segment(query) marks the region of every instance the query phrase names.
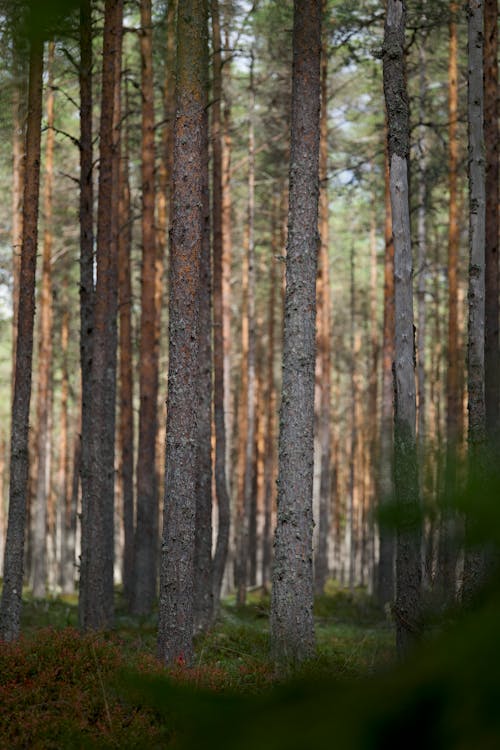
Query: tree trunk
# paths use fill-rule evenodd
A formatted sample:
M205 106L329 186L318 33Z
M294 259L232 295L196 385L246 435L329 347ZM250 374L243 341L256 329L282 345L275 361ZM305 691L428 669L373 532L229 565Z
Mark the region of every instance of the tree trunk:
M293 664L313 656L315 648L313 612L312 519L315 341L316 289L317 258L319 245L318 228L320 109L321 4L318 0L295 0L294 8L289 220L287 253L282 396L280 419L278 505L271 611L271 649L274 660L283 664Z
M117 81L116 67L121 64L121 48L123 0L106 0L105 5L100 140L100 162L97 231L96 279L91 375L90 436L90 493L83 495L82 534L82 565L80 591L80 623L86 629L97 629L109 626L113 619L114 503L114 463L117 322L117 247L115 232L117 212L117 186L114 180L114 129L115 89Z
M211 131L212 139L212 224L213 246L213 309L214 385L215 460L215 482L218 516L217 540L213 563L212 580L214 615L217 613L228 550L230 523L230 508L226 466L226 424L224 412L225 396L224 367L224 313L223 255L224 239L223 231L222 136L221 108L222 90L222 64L219 7L219 0L211 0L213 60L213 97Z
M393 374L394 348L394 243L392 233L392 224L388 143L386 137L385 162L385 221L384 300L382 362L382 388L380 430L380 457L379 502L381 507L392 501L394 492L393 481ZM381 523L379 531L379 553L377 599L382 606L394 600L394 534L387 524Z
M44 195L44 235L42 261L42 273L39 314L37 417L37 464L36 489L33 524L32 575L32 590L34 598L44 598L46 593L47 573L48 515L48 506L50 491L51 465L52 403L53 398L52 387L52 321L53 317L52 304L52 211L54 144L54 97L53 84L54 42L50 42L47 63L48 80L47 87L47 132L45 154Z
M153 82L151 0L141 0L141 32L140 39L142 82L142 133L141 156L142 196L141 224L142 242L141 287L141 319L139 361L140 401L137 470L137 506L134 557L134 568L133 611L137 614L146 614L150 612L156 597L158 532L158 509L155 457L157 426L158 372L158 351L159 347L157 317L159 313L156 296L156 264L157 258L155 228L155 157L154 134L154 99Z
M499 184L498 140L499 136L498 119L498 6L497 0L485 0L484 5L485 23L484 46L484 104L486 179L485 275L485 406L487 438L492 442L499 442L499 421L500 399L499 380L500 365L499 342L499 321L498 214Z
M421 568L418 471L416 443L415 351L413 318L412 261L408 184L409 128L409 110L405 79L404 60L406 4L400 0L388 0L385 27L383 53L384 90L388 117L391 202L395 256L394 265L395 295L395 352L394 375L395 403L394 432L394 469L396 500L400 511L397 540L396 579L396 601L395 608L397 649L402 655L418 636L420 629L420 602Z
M186 0L179 8L177 25L178 33L176 102L176 114L174 138L173 219L171 235L169 323L169 370L165 496L160 587L158 646L159 657L167 664L191 663L193 655L194 557L196 505L196 485L198 474L198 372L200 293L200 268L204 229L203 174L204 144L206 136L206 73L204 69L206 37L206 6L204 0Z
M482 454L485 447L485 361L484 356L485 334L485 177L483 111L483 19L484 3L477 0L468 0L468 131L469 135L468 158L469 194L469 271L468 316L468 433L470 469L479 478L486 467ZM482 583L485 575L485 556L482 550L469 546L466 550L464 563L463 592L465 600L469 599ZM468 533L475 522L468 517L467 521Z
M68 301L68 271L65 267L63 282L62 302L63 306L60 340L61 360L62 358L61 371L60 418L59 459L57 485L57 496L58 516L61 520L61 552L60 557L59 580L64 593L74 593L74 540L70 532L73 519L66 517L68 505L69 485L69 450L68 429L69 395L68 348L70 332L69 327L70 315Z
M18 57L14 52L14 68L17 80L15 84L13 96L13 118L12 161L12 248L13 254L12 277L13 281L12 298L13 302L12 323L12 363L16 358L17 324L19 300L19 287L21 256L23 207L22 203L25 168L24 150L25 146L25 121L22 103L24 88L19 79L21 75ZM12 397L14 390L14 368L12 368Z
M121 491L123 506L123 521L124 541L122 574L125 599L130 607L134 581L134 422L133 399L133 350L131 262L130 258L132 241L132 221L130 202L128 135L124 135L125 144L120 162L119 232L118 241L119 265L118 288L119 316L119 331L120 423L119 431L121 456L120 467Z
M318 542L314 563L314 587L317 594L323 593L328 575L329 508L331 491L331 357L330 336L331 332L330 309L329 251L328 158L328 50L327 37L324 32L322 39L321 74L320 156L319 167L320 190L319 203L319 225L320 243L318 290L317 358L321 375L320 384L318 431L320 475L319 487ZM322 1L323 23L326 15L326 1Z
M14 393L11 424L9 513L4 562L4 571L2 595L0 607L0 640L11 641L19 637L22 598L24 545L26 510L26 495L28 488L29 466L29 414L31 391L34 316L35 312L35 285L38 225L42 99L43 42L35 36L30 43L28 109L26 141L26 170L24 188L20 286L24 293L19 299Z

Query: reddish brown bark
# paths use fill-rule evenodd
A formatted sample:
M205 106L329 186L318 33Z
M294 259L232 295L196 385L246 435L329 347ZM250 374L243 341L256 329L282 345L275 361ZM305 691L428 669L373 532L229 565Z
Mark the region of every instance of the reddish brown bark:
M0 610L0 639L8 641L15 640L19 635L22 598L24 543L26 511L26 495L28 487L29 467L29 415L31 388L35 302L35 284L38 226L42 97L43 45L41 39L33 38L30 43L28 114L26 138L26 170L24 186L22 242L21 255L20 283L23 293L19 300L17 327L17 347L16 351L14 395L12 407L10 461L9 515L5 550L3 586Z

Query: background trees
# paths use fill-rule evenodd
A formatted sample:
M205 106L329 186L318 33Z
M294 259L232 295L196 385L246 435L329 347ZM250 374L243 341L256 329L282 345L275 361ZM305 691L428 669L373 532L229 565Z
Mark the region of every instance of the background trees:
M34 321L36 390L48 388L39 403L53 412L53 432L43 430L44 419L31 414L30 483L25 463L19 491L13 468L22 451L3 461L0 523L6 528L7 486L27 509L26 562L40 576L36 591L58 590L63 568L81 576L82 624L96 628L112 620L112 583L122 583L136 611L148 612L156 600L155 572L159 563L157 492L163 498L166 374L180 375L176 352L193 358L181 371L187 380L178 394L192 425L177 439L174 395L170 395L166 513L178 507L180 528L203 493L204 546L198 548L197 602L205 601L198 624L210 622L211 599L239 587L242 602L248 587L270 585L272 530L276 524L278 397L283 398L281 368L291 144L292 3L210 2L208 45L194 55L201 95L198 126L204 149L177 179L187 195L171 204L173 173L194 140L179 134L174 166L170 133L183 119L173 113L172 58L181 54L186 13L173 2L125 3L122 23L118 2L81 1L78 13L53 32L53 80L45 80L44 102L54 98L53 124L46 117L41 145L41 190L47 195L52 171L52 291L45 285L54 324L43 340ZM323 8L321 261L317 289L319 307L313 510L319 529L314 541L318 592L327 574L350 586L367 585L384 604L393 600L393 528L381 525L375 512L392 493L393 302L392 233L388 172L394 149L386 156L381 55L385 14L374 0L355 4L332 0ZM397 50L404 53L409 114L404 159L409 152L408 200L411 238L406 228L406 307L411 308L410 244L422 252L414 260L413 294L418 290L417 357L418 498L424 553L423 584L430 593L439 578L452 595L460 588L459 526L439 504L443 491L463 482L454 462L464 456L466 313L466 121L466 17L458 3L407 1L407 35ZM0 443L28 439L29 383L10 427L10 389L13 378L12 353L19 346L18 305L28 305L34 278L19 283L20 192L39 181L36 172L24 173L20 151L24 143L28 98L26 49L13 46L12 8L6 0L0 4L0 21L6 64L2 70L0 185L13 198L0 205ZM184 273L175 260L195 227L203 234L205 355L200 372L194 339L188 333ZM495 329L495 205L490 205L486 378L491 385L498 345ZM485 53L485 85L496 90L493 8L488 4L488 47ZM120 316L120 419L117 424L119 452L114 450L116 316ZM495 181L495 113L487 111L488 179ZM203 411L204 470L200 473L192 429ZM412 386L413 335L408 317L406 331L397 334L408 350L403 359ZM132 600L132 557L146 561ZM175 471L181 484L192 481L183 506L175 487ZM188 291L196 307L199 273L188 263L194 284ZM14 568L18 576L24 533L20 523ZM36 476L50 483L45 499L37 499ZM174 459L182 437L193 458ZM174 219L175 212L190 205L196 219ZM487 387L487 414L494 415L495 389ZM189 637L166 658L189 654ZM206 142L210 132L212 180L208 181ZM39 221L41 235L50 229L50 210ZM293 396L291 403L305 417L306 402ZM42 356L44 340L52 346L52 364ZM164 568L164 594L168 587L174 567ZM41 549L52 549L44 575ZM166 253L168 226L172 226L172 253ZM207 245L209 209L212 223L211 249ZM155 360L159 361L159 397L156 393ZM187 349L177 350L176 337L183 335ZM386 93L389 113L397 92ZM91 606L93 585L102 591ZM409 493L417 506L417 482ZM118 253L121 278L115 283ZM212 486L211 452L216 462ZM160 271L165 260L171 277ZM170 352L165 331L170 323Z

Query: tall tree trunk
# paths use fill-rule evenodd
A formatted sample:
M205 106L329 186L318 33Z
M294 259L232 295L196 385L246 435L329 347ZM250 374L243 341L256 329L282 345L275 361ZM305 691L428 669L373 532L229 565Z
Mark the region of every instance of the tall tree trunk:
M12 326L12 363L16 358L17 324L19 300L19 288L21 256L23 207L22 203L25 167L24 153L25 143L25 126L22 102L24 92L22 84L18 56L14 51L14 71L16 78L13 96L13 116L12 165L13 169L12 178L12 245L13 257L12 274L13 282L12 297L13 303ZM12 373L12 396L14 391L14 367Z
M80 66L79 75L80 97L80 202L79 209L80 231L80 357L82 393L81 400L81 436L79 468L81 481L82 501L82 555L80 559L80 582L84 575L84 555L87 500L90 496L92 472L90 460L90 445L92 430L91 403L92 405L91 380L92 350L94 330L94 242L93 209L94 194L93 185L93 140L92 117L93 111L92 88L92 23L91 0L81 0L80 9Z
M449 128L448 162L449 188L448 268L448 362L446 380L446 470L445 477L447 493L452 496L455 491L458 448L462 430L461 420L462 410L459 385L460 357L458 311L458 286L460 230L457 195L458 165L458 142L457 137L458 115L458 72L457 43L457 20L458 4L452 0L450 4L448 79L448 106ZM452 509L444 507L440 524L438 580L444 601L452 602L454 598L456 575L457 550L455 538L456 520Z
M395 607L397 648L402 655L418 636L420 628L420 608L421 567L418 469L416 443L415 347L413 322L412 259L408 185L409 128L409 112L404 65L406 5L402 0L388 0L385 27L383 53L384 90L388 117L391 201L395 255L394 268L395 290L395 368L394 379L395 401L394 436L394 469L396 498L400 511L397 540L396 579L396 602Z
M425 465L426 419L426 380L425 376L426 362L426 295L427 273L427 229L426 224L427 202L426 128L425 123L425 96L428 84L427 79L426 54L426 37L421 42L419 50L419 122L418 149L418 187L417 240L418 251L417 266L418 279L417 290L418 315L417 338L417 375L418 429L418 447L420 475L422 481ZM422 5L423 19L426 20L425 11L425 0L423 0ZM421 480L421 492L424 486Z
M230 523L230 508L227 478L226 451L226 424L224 412L225 396L224 367L224 313L223 257L224 239L223 231L222 136L221 107L222 93L222 64L219 7L219 0L211 0L213 60L213 98L211 127L212 147L212 225L213 247L213 309L214 385L215 460L215 486L217 502L218 518L217 540L213 563L212 579L214 614L217 613L228 550Z
M273 657L279 663L296 663L313 656L315 647L313 611L312 530L313 453L316 286L317 260L319 244L318 227L320 107L321 5L320 0L294 0L291 151L290 158L290 197L287 253L282 395L280 419L278 505L271 610L271 649Z
M131 262L130 258L132 241L132 221L130 201L128 136L125 132L125 143L120 164L119 230L118 243L119 265L118 288L119 316L119 335L120 419L119 431L121 456L120 467L121 491L123 506L123 529L124 533L123 570L122 574L125 598L130 607L134 580L134 421L133 398L133 350Z
M224 414L226 434L226 472L228 488L231 474L230 470L232 453L231 439L233 426L233 421L231 393L231 282L232 258L232 208L231 185L232 130L231 103L226 90L222 118L222 137L223 141L222 156L222 240L223 244L222 255L222 318L224 366ZM231 70L231 57L224 60L223 70L224 74L222 82L227 81L226 89L229 89ZM229 30L231 18L228 13L225 18L225 47L229 50Z
M323 32L321 58L321 99L319 177L320 181L319 212L320 253L319 260L318 295L317 356L321 378L320 385L318 432L320 472L318 526L318 545L314 562L314 587L317 594L323 593L328 574L329 509L331 490L331 358L330 335L331 331L330 310L329 245L328 163L328 52L327 35ZM327 3L323 0L322 4L323 24L325 21Z
M355 583L356 531L355 515L356 507L355 497L357 493L356 482L356 458L358 442L357 408L358 392L356 370L357 358L360 352L359 339L355 333L355 259L354 248L351 246L350 267L350 321L349 340L350 362L350 383L351 387L350 398L350 427L349 468L349 480L348 501L346 519L346 549L349 590L353 591Z
M33 517L32 582L32 591L35 598L45 598L47 578L48 506L50 491L51 465L52 401L52 321L53 317L52 304L52 246L53 242L52 225L54 141L54 97L53 84L54 42L49 42L47 68L48 75L47 92L47 132L45 154L44 193L44 231L40 301L38 353L37 428L37 461L36 491Z
M246 303L243 314L246 320L247 354L242 366L246 368L246 383L245 400L242 405L246 413L244 423L246 427L242 444L244 457L243 464L243 498L237 548L237 568L238 572L237 589L237 602L240 606L246 603L246 587L248 583L249 537L250 531L254 475L255 421L255 392L256 388L255 377L255 237L255 146L254 123L255 97L254 74L254 59L252 51L250 66L250 81L249 85L250 101L248 143L248 192L247 257L246 261L247 281Z
M59 459L57 483L57 492L58 514L61 519L61 548L59 576L61 587L64 593L73 593L75 577L74 564L75 549L73 536L71 532L73 520L67 512L69 491L69 443L68 434L69 394L68 349L70 331L70 317L68 295L68 271L66 266L64 271L62 299L63 310L61 324L60 342L61 360L60 430L59 447Z
M141 223L142 246L141 285L141 317L139 363L140 399L137 471L137 510L135 531L133 609L136 614L146 614L150 612L156 596L158 533L158 509L155 457L157 426L158 372L158 351L159 347L157 317L159 313L156 296L156 270L157 258L155 228L155 157L154 134L154 99L153 82L151 0L141 0L141 32L140 39L142 82L142 133L141 156L142 198Z
M483 111L483 19L484 3L477 0L468 0L468 131L469 135L468 156L469 194L469 280L468 303L468 416L468 433L470 468L477 476L481 476L481 470L486 468L482 454L485 447L485 361L484 357L485 337L485 177ZM466 601L477 590L485 575L485 557L483 551L469 546L466 550L464 563L463 594ZM470 517L467 521L468 531L475 523Z
M486 176L486 194L485 297L485 406L487 438L491 441L499 442L499 430L500 392L498 375L500 370L499 335L499 298L498 235L499 230L498 213L499 187L498 142L499 135L498 116L498 4L495 0L485 0L484 5L484 105Z
M206 73L204 69L206 38L206 5L204 0L186 0L179 8L177 25L178 33L175 131L174 137L173 210L170 265L169 340L169 370L165 496L160 586L158 649L159 656L167 665L180 661L190 664L193 656L194 594L194 560L196 499L196 485L198 474L198 371L200 295L200 270L204 225L203 178L204 143L206 136Z
M11 424L9 514L4 561L4 571L2 595L0 607L0 640L11 641L19 637L22 599L24 542L29 468L29 414L31 391L34 316L35 312L35 285L38 225L42 99L43 43L40 38L34 37L30 40L28 109L26 140L26 170L24 188L20 286L24 293L19 299L14 393Z
M198 363L199 369L198 392L199 403L198 412L198 472L196 498L195 570L194 610L195 630L206 630L211 623L213 610L212 579L212 383L212 288L209 175L208 110L205 114L202 168L203 185L202 189L203 201L203 235L200 271L200 319ZM208 93L208 33L206 33L204 55L202 66L205 71L205 89Z
M117 312L117 246L115 232L117 209L117 186L114 180L114 131L115 89L117 82L116 68L121 62L121 49L123 0L105 0L102 90L100 132L100 162L97 231L96 279L91 375L91 397L90 414L92 429L90 435L90 492L83 495L82 534L82 563L80 591L80 623L86 629L97 629L111 625L113 618L114 507L114 472Z
M383 339L382 348L382 388L380 430L380 455L379 502L382 507L393 500L393 388L394 336L394 244L392 232L392 222L388 141L386 137L385 158L385 215L384 234L385 240L384 285ZM382 606L394 600L394 534L386 524L382 523L379 530L379 555L377 597Z

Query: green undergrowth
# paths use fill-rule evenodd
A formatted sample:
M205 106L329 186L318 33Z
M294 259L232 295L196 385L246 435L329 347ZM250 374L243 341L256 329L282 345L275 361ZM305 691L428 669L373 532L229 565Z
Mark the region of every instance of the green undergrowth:
M193 734L188 730L190 712L196 715L196 727L204 726L202 717L217 711L210 701L217 700L223 713L230 708L234 720L247 702L259 701L282 682L269 660L269 596L261 590L249 593L247 606L239 608L230 597L222 605L216 626L207 633L197 636L195 662L191 669L180 666L167 672L155 659L157 614L142 618L128 616L121 595L117 594L115 628L110 632L83 636L77 629L77 597L63 597L36 601L26 594L23 608L22 637L18 643L0 645L0 746L11 748L130 748L181 747ZM362 591L349 596L333 587L317 603L318 657L303 668L299 676L304 680L324 679L328 675L343 679L362 676L393 659L392 634Z

